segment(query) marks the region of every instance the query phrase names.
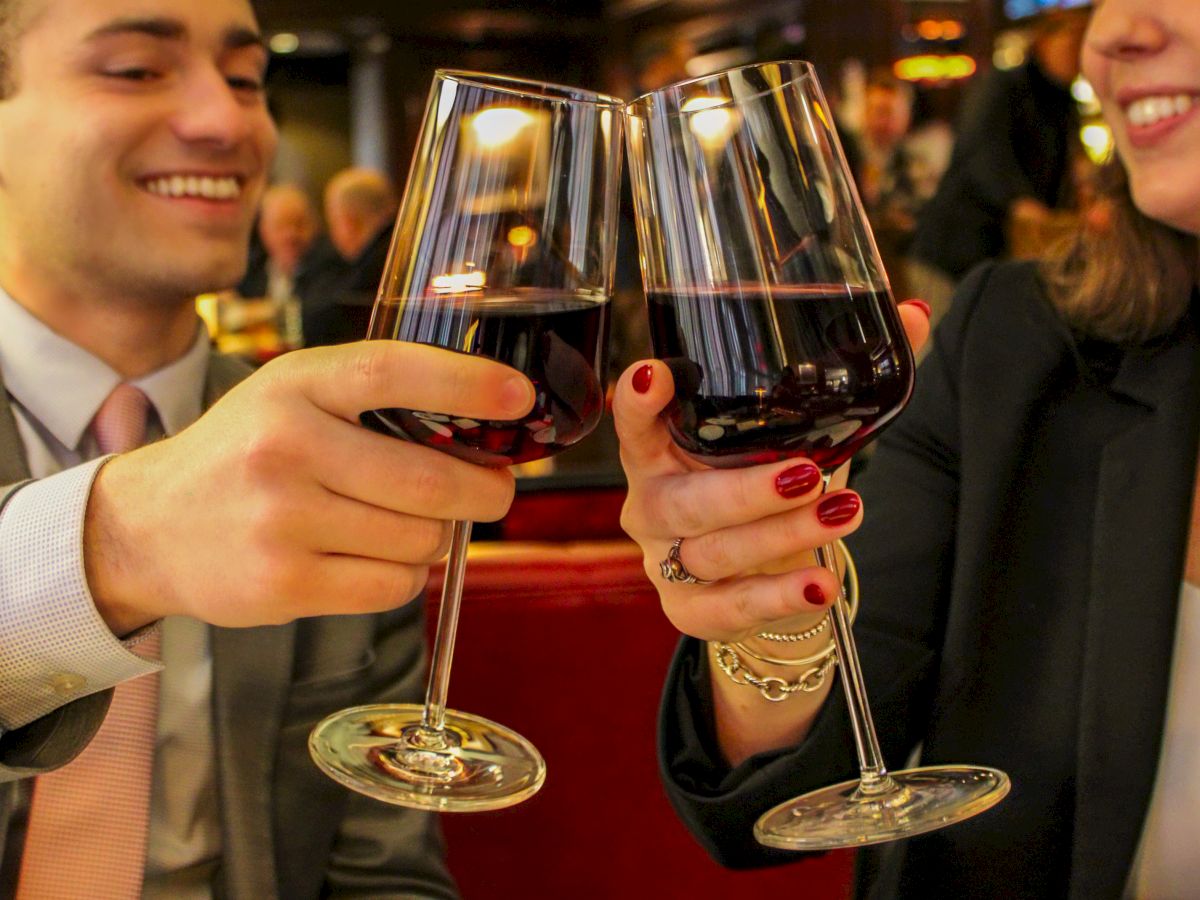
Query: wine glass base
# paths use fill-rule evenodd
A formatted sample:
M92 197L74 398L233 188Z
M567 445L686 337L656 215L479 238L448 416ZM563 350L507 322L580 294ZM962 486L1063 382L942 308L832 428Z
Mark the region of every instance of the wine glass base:
M762 815L753 827L757 841L769 847L806 851L819 851L881 843L917 835L950 825L986 811L1006 796L1011 786L1007 775L996 769L973 766L934 766L889 773L896 789L868 796L861 791L858 779L817 790L783 803Z
M423 706L415 704L390 704L354 707L329 716L316 726L309 738L309 750L315 762L329 776L350 789L385 802L408 807L449 812L462 812L498 809L522 802L540 789L545 777L545 762L534 746L519 734L485 718L447 709L444 733L431 732L422 726Z

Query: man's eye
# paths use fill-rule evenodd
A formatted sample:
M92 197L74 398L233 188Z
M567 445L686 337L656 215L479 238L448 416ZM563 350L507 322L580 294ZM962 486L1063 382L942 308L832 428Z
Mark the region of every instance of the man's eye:
M229 85L236 90L258 93L263 91L264 87L261 81L250 77L228 76L226 80Z
M154 79L159 76L156 71L146 68L131 67L107 71L104 74L109 77L132 81L149 81Z

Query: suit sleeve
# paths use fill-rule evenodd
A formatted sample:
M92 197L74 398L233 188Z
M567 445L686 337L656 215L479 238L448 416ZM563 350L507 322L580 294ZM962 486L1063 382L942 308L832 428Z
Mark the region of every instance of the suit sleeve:
M933 351L920 368L912 403L881 440L857 488L864 496L865 524L848 542L859 569L863 602L855 632L876 727L887 766L899 769L922 739L930 712L954 559L955 511L958 497L957 350L986 277L986 268L967 279L935 338ZM857 777L857 764L840 678L804 743L760 754L731 769L721 756L714 737L707 656L700 641L684 639L669 671L660 713L658 741L661 772L669 798L683 821L718 862L735 869L794 861L797 854L763 848L753 839L752 826L762 812L801 793Z

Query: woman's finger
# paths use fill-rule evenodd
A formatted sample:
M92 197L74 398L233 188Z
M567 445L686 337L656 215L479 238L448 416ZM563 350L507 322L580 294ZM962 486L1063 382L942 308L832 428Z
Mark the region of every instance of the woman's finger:
M769 626L773 627L794 617L825 611L838 595L839 587L838 577L822 566L810 566L780 574L754 575L708 586L676 585L663 602L664 611L674 626L681 632L703 640L740 640Z
M922 300L912 299L898 304L899 313L914 355L919 354L929 337L931 329L930 321L931 309L928 303Z
M678 551L679 560L686 570L698 578L708 580L727 579L767 567L781 560L809 553L816 547L824 546L854 531L862 521L862 503L856 492L845 490L823 496L820 500L790 511L763 518L741 525L721 529L683 539ZM671 546L669 541L662 552L664 559Z
M822 475L817 466L808 460L801 458L742 469L707 469L697 472L652 478L632 487L626 505L624 521L637 538L689 538L774 516L815 499L821 493Z
M629 367L620 377L615 388L613 406L614 422L619 439L622 464L630 481L656 475L687 471L660 415L672 398L674 386L669 368L659 360L644 360Z

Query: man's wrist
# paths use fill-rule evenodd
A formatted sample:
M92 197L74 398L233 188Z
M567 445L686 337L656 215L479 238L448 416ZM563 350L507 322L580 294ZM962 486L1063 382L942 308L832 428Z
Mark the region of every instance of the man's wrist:
M146 598L164 598L167 594L154 588L150 560L144 550L145 542L129 519L123 516L123 507L115 498L136 496L135 486L130 478L132 471L122 457L112 457L102 465L93 482L85 513L83 539L83 555L87 584L98 612L115 636L122 638L164 616L166 610L150 608Z

